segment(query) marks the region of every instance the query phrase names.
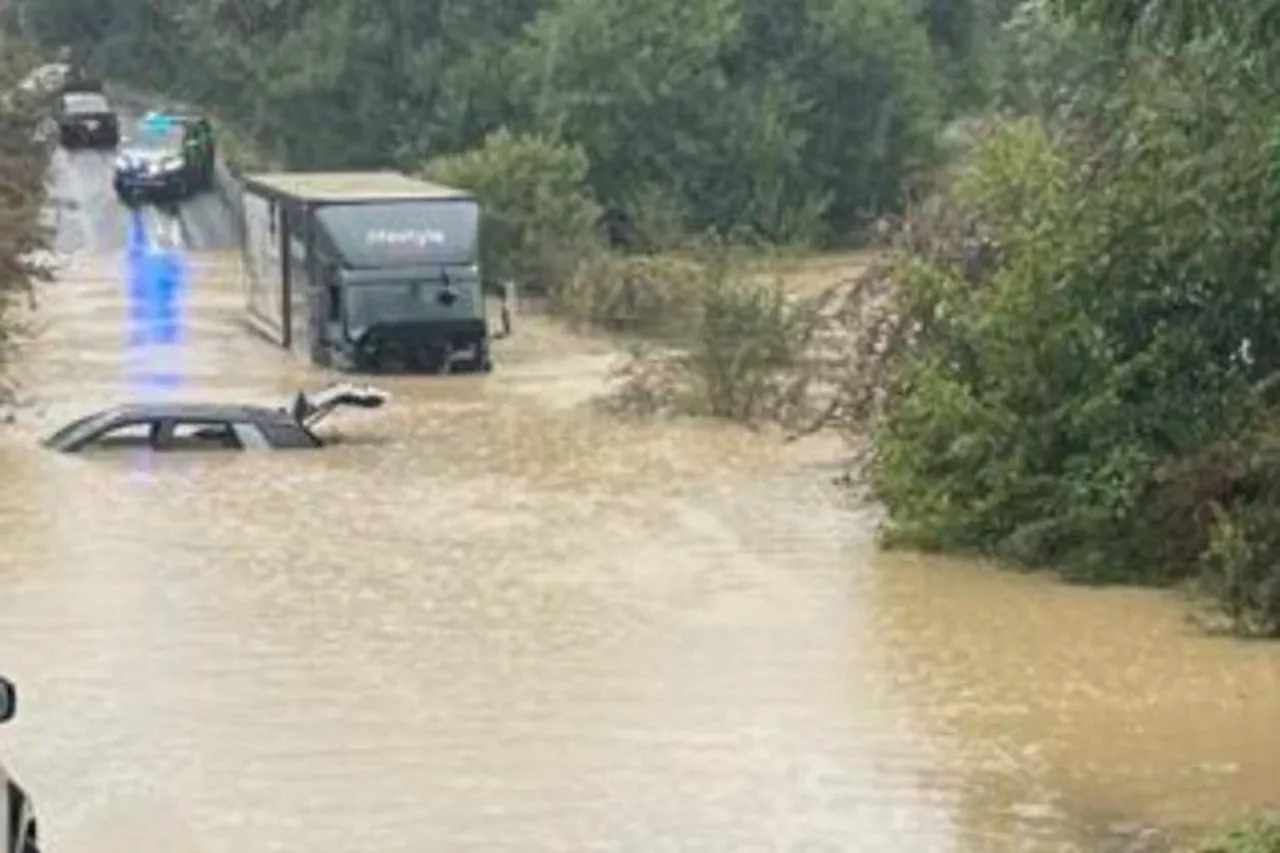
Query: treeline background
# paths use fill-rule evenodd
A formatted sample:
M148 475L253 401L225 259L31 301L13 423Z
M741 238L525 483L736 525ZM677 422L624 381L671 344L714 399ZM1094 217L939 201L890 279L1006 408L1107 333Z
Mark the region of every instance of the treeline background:
M643 246L656 218L665 228L734 230L777 241L831 245L856 240L867 222L897 206L914 179L938 163L940 132L947 120L992 103L1001 73L1001 27L1016 3L1009 0L529 0L21 0L18 8L25 30L45 45L68 45L87 65L111 76L188 98L235 121L292 168L393 166L413 172L431 158L473 149L497 129L544 134L580 148L589 166L588 178L615 241Z

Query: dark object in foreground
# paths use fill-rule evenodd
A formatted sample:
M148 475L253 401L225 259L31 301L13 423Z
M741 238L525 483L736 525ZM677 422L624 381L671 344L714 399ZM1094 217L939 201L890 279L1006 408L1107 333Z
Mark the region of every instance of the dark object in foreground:
M4 767L0 765L0 798L0 825L5 833L3 846L0 853L39 853L36 821L30 799L23 789L8 775ZM13 719L16 712L16 691L12 683L0 677L0 725Z
M102 410L73 421L45 439L44 447L72 454L88 447L141 447L159 451L213 449L242 450L275 449L309 449L325 446L312 430L318 423L339 407L379 408L389 399L389 395L375 388L341 383L309 395L300 391L288 406L280 407L235 404L163 403L129 404Z
M55 119L58 126L59 142L65 148L89 147L94 148L114 148L119 144L120 132L118 115L98 87L84 86L69 83L64 87L55 107Z

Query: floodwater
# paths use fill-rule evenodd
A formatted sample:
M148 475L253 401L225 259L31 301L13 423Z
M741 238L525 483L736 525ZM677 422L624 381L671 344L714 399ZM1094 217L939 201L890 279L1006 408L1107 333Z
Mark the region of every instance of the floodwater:
M1198 824L1280 802L1280 648L1205 638L1183 622L1178 601L1156 593L1087 591L964 564L876 554L869 513L847 506L831 482L836 451L815 441L794 446L718 424L620 424L589 409L613 355L606 342L573 337L536 318L521 318L491 377L388 378L395 400L384 411L336 415L328 430L338 443L317 453L57 456L34 447L36 436L91 406L131 397L273 400L328 380L257 339L239 323L238 261L210 198L182 214L190 277L176 343L134 344L120 259L126 221L105 188L110 158L88 152L58 159L58 189L78 205L63 214L63 276L43 290L38 330L21 366L33 404L1 438L0 669L20 684L21 719L2 733L0 756L36 796L48 850L240 853L342 849L457 852L1037 851L1159 849L1146 829ZM153 233L171 228L160 214L147 214Z

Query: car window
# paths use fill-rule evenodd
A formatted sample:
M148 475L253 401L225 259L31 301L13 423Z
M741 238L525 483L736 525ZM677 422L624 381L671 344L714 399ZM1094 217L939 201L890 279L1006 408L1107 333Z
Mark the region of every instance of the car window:
M77 419L67 424L50 435L47 440L48 443L55 446L60 445L66 441L73 433L80 431L91 422L97 420L102 417L100 413L94 413Z
M105 449L111 449L123 447L145 447L150 445L154 423L149 421L121 423L102 432L89 443L86 449L98 448Z
M299 426L275 423L262 423L262 429L272 446L278 448L308 448L317 446L317 441L309 434Z
M268 441L254 424L246 422L240 422L232 425L235 434L243 448L250 450L270 449L270 445Z
M188 420L175 422L171 431L164 443L164 450L196 450L243 449L243 445L232 426L229 422Z
M69 113L105 113L110 111L110 107L104 96L96 93L69 93L63 96L63 103L65 111Z

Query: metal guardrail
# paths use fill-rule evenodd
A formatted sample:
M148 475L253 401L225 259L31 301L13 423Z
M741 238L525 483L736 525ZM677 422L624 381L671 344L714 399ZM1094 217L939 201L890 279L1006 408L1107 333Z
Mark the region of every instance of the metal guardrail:
M215 192L235 223L235 229L238 240L243 246L245 239L245 221L241 183L226 165L220 160L215 163L212 185Z

